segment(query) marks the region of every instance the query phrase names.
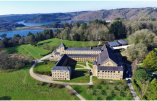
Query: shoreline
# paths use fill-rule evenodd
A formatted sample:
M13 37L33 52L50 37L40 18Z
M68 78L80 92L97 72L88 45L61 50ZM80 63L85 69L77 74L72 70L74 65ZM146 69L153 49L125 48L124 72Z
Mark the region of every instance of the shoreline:
M0 31L1 32L8 32L13 31L26 30L46 30L50 29L54 30L59 29L64 29L62 28L43 28L38 26L40 25L35 25L37 26L24 26L29 28L18 29L6 31Z

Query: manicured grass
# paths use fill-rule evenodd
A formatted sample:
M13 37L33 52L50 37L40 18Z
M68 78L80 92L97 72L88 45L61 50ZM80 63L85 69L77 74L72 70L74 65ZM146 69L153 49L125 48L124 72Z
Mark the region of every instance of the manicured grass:
M51 51L43 49L42 45L37 46L33 46L29 44L25 45L22 45L22 46L25 50L26 51L35 58L38 59L39 59L48 54L52 52Z
M69 63L65 65L68 66L72 67L72 69L79 68L85 68L81 66L76 64L72 64Z
M91 68L93 68L93 65L89 63L88 62L88 66Z
M57 63L55 62L42 62L44 63L39 63L34 67L33 72L39 71L42 72L51 72L52 67Z
M85 46L86 47L90 47L90 43L89 45L90 41L75 41L63 40L55 38L51 38L53 39L50 39L38 42L38 44L42 44L46 43L53 44L53 43L58 44L59 41L64 43L66 46L67 47L83 47L82 44L82 42ZM98 41L93 41L93 46L94 46L98 45ZM60 44L59 43L59 45L60 45Z
M57 81L65 82L74 83L89 83L90 79L89 75L87 74L89 74L88 71L90 70L86 69L77 69L79 70L72 71L72 73L71 80L54 80Z
M16 47L11 47L5 48L5 52L6 50L9 54L16 53L20 53L26 56L29 54L29 53L25 51L25 50L20 47L22 46L14 46Z
M25 29L29 27L16 27L15 30Z
M40 82L32 78L29 73L29 70L31 66L29 66L24 69L19 70L7 73L4 73L4 71L1 71L0 76L0 86L1 84L0 91L0 99L4 97L9 100L79 100L79 98L77 96L73 95L72 96L67 93L67 88L64 87L59 89L60 88L55 88L49 87L49 84Z
M94 85L71 85L71 87L75 89L75 90L87 100L133 100L133 98L129 88L126 82L121 80L122 81L118 80L113 80L113 84L107 81L112 81L112 80L102 80L98 79L95 77L93 77Z
M79 64L85 66L86 66L86 62L77 62L77 64Z

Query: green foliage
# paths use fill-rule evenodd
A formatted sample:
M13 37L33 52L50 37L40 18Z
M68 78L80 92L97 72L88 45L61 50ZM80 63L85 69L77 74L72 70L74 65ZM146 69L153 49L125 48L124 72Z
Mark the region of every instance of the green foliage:
M148 89L145 95L146 95L147 99L150 100L156 100L157 98L156 94L157 96L157 82L156 78L154 78L149 85Z
M0 35L1 38L6 38L7 34L3 33L5 34Z
M133 76L136 81L142 83L144 83L148 80L150 80L150 78L147 72L143 69L138 69L140 70L137 70Z
M76 26L77 27L78 27L79 29L80 25L77 21Z
M83 29L87 29L87 24L85 23L83 23L81 27Z
M120 38L122 33L124 33L125 29L123 26L122 21L116 21L112 23L109 28L109 31L115 35L115 39L116 37L117 39Z
M54 22L50 24L44 25L40 26L42 27L49 28L64 28L64 26L61 22L57 21L59 22Z
M156 18L152 18L151 21L156 21Z
M143 61L143 65L146 66L147 69L150 70L157 70L157 53L156 52L152 50L150 53L149 51L149 53Z

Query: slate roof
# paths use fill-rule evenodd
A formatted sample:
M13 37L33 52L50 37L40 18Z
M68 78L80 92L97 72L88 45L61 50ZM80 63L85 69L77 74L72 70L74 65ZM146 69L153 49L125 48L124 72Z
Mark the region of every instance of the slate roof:
M65 54L69 57L97 57L99 55L97 54Z
M67 50L71 50L76 51L74 50L78 51L76 50L87 51L91 50L94 51L100 51L101 49L101 47L84 47L86 48L80 47L75 47L77 48L73 47L69 47L65 49Z
M128 44L128 41L120 39L120 40L117 41L121 44Z
M98 71L123 71L123 67L121 66L98 66Z
M61 58L56 64L56 66L63 66L64 61L68 58L69 58L65 53Z
M57 53L55 49L53 52L55 55L60 55L60 53L58 51Z
M65 46L62 42L61 45L58 47L65 47Z
M108 43L111 47L115 46L119 46L120 44L116 41L112 41L114 42L108 42Z
M70 67L66 66L55 66L51 69L54 70L61 70L59 71L63 70L66 71L70 71Z
M97 65L97 62L95 61L94 60L93 65Z
M104 51L100 53L97 58L97 64L101 65L102 63L108 59L110 59L116 63L117 63L116 59L114 55L109 48L109 47L106 46L106 49L102 50Z

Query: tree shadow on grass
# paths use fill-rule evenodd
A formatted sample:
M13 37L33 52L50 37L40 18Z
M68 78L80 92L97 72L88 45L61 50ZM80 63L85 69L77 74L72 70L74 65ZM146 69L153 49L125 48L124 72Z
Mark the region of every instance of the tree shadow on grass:
M9 96L2 96L4 97L0 97L0 100L11 100L11 97Z
M43 45L45 43L49 43L54 41L48 41L43 43L37 44L39 45Z

